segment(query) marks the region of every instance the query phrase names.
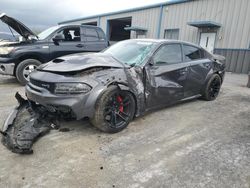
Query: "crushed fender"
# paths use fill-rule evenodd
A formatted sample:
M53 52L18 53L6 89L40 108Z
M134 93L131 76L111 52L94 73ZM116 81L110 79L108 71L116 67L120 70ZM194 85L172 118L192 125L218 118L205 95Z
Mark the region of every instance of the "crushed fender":
M33 104L29 101L24 99L18 92L15 96L19 104L8 117L5 122L3 128L1 132L3 136L2 141L3 145L7 147L10 150L15 153L24 154L29 154L33 153L32 147L33 143L37 140L37 138L44 135L57 125L57 120L56 115L50 113L45 109L41 106Z

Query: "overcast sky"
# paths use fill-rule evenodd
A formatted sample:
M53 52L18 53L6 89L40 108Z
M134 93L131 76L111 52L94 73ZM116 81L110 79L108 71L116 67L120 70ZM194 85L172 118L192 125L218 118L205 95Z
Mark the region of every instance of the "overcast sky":
M153 4L161 2L165 2L170 0L106 0L0 0L0 13L3 12L19 20L32 29L38 30L45 29L51 26L55 25L59 22L71 19L109 12L121 10ZM0 31L3 31L5 29L1 23L0 27Z

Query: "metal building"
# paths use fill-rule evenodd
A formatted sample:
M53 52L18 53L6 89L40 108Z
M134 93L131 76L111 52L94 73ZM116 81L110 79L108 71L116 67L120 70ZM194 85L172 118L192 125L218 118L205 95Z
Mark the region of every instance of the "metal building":
M121 11L97 15L71 20L61 22L58 24L87 24L100 26L105 32L110 41L117 41L132 38L156 38L177 39L192 42L198 44L203 47L212 52L224 55L226 58L227 70L229 71L241 73L247 73L250 69L250 0L173 0L168 2L137 8Z

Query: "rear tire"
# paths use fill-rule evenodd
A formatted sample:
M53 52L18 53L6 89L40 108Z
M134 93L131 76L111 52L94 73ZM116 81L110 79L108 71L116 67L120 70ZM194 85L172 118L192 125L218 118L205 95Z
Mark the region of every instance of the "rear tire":
M25 85L29 80L29 74L33 71L40 65L42 64L41 62L35 59L27 59L19 63L16 69L16 77L19 82L21 85Z
M210 101L215 100L219 94L222 82L221 77L217 74L216 74L212 75L212 76L207 83L205 87L205 90L204 90L202 98L205 100Z
M133 96L130 92L121 90L116 86L110 86L101 96L97 101L96 104L94 117L90 120L92 125L93 125L99 129L104 132L111 133L115 133L120 131L127 127L129 123L133 118L135 113L135 100Z

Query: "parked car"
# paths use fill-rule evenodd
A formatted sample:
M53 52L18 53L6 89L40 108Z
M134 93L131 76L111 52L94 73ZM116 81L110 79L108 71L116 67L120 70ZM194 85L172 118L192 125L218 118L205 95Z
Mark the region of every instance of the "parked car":
M37 35L33 32L27 27L19 21L4 14L0 14L0 20L8 25L12 28L23 37L23 40L19 42L16 42L0 45L0 74L11 75L15 76L21 84L25 85L29 78L29 74L41 64L49 61L55 58L65 55L82 52L98 52L104 49L108 46L108 42L104 33L101 28L93 26L81 25L58 25L50 28L44 31Z
M190 43L179 41L163 40L135 39L119 42L100 53L81 55L78 54L56 59L39 67L36 71L32 72L30 76L30 81L26 86L26 96L31 103L38 104L44 107L49 111L63 116L79 119L88 117L93 125L105 132L118 132L125 128L133 118L141 115L150 110L167 106L174 103L191 99L201 97L208 101L213 100L218 96L225 72L225 67L224 63L220 62L220 56L215 56L200 47Z

